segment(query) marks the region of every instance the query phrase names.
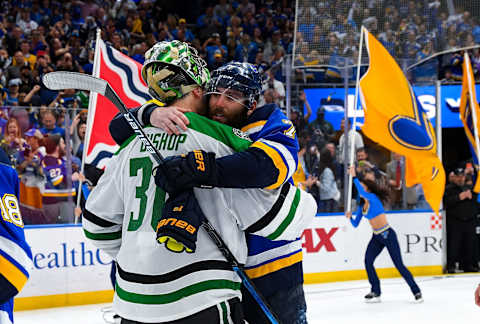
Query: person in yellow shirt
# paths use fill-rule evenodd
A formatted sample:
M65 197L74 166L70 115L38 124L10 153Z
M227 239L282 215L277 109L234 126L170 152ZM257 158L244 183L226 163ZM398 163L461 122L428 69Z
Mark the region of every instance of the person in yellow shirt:
M30 47L31 49L30 43L26 40L22 40L20 44L20 49L24 57L24 60L29 63L31 70L33 70L37 59L36 56L30 53ZM14 60L14 64L16 64L15 59Z

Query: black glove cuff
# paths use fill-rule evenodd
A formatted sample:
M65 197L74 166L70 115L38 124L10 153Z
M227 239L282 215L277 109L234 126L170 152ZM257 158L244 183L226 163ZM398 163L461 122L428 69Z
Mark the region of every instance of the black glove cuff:
M151 115L155 109L160 107L154 104L150 104L146 107L145 107L143 112L142 113L142 121L143 125L149 125L151 124L150 119Z

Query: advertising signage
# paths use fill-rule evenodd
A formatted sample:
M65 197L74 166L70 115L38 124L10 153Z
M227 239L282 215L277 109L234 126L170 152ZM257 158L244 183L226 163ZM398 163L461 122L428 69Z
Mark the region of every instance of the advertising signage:
M312 122L317 116L317 111L321 106L325 113L325 119L332 123L336 131L340 128L340 123L344 115L344 107L345 93L344 88L313 88L304 90L308 101L312 109L312 114L309 121ZM461 89L461 85L441 85L441 100L442 128L450 128L463 127L459 115L459 110ZM423 108L426 112L433 125L435 125L435 105L436 101L435 86L414 86L413 88L416 95ZM349 117L354 117L354 100L355 88L349 88L348 97ZM363 121L363 110L359 99L356 113L357 117L357 121L361 127ZM480 90L480 85L476 86L477 94ZM384 104L388 105L388 102Z

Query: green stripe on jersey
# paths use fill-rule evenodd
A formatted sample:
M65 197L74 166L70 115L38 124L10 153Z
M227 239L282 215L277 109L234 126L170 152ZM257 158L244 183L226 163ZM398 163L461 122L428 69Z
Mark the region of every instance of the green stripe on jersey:
M237 129L228 126L191 112L187 112L186 115L190 122L188 126L191 129L211 137L223 143L228 146L232 149L237 152L246 150L252 143L246 134Z
M118 155L122 149L123 150L126 146L127 147L129 143L133 141L136 137L137 136L134 132L133 136L132 134L128 139L123 142L119 148L114 154L114 155Z
M227 280L208 280L191 285L170 293L157 295L146 295L124 291L116 282L115 291L118 297L123 300L132 303L153 305L157 304L167 304L175 302L183 298L205 291L215 289L223 289L240 290L241 284L240 282L235 282Z
M271 234L267 236L268 239L273 240L279 237L285 230L292 221L294 218L300 199L300 191L297 187L296 192L291 207L287 216L282 222L278 228Z
M229 323L227 309L226 304L225 302L221 302L220 304L222 311L223 323L227 324Z
M93 240L101 241L110 240L120 239L122 237L122 233L121 231L109 233L91 233L84 229L85 236L90 239Z
M237 129L231 127L209 119L192 112L187 112L186 115L190 122L188 128L213 138L214 139L221 142L237 152L246 150L252 143L246 134ZM122 144L115 154L116 156L138 136L133 134ZM147 125L144 129L154 127L150 125Z

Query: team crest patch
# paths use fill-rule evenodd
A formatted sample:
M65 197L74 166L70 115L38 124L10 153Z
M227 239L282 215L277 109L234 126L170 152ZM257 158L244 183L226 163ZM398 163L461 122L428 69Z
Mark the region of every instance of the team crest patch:
M252 141L248 135L240 130L235 128L232 129L232 130L234 134L235 135L240 138L248 141L252 142Z

